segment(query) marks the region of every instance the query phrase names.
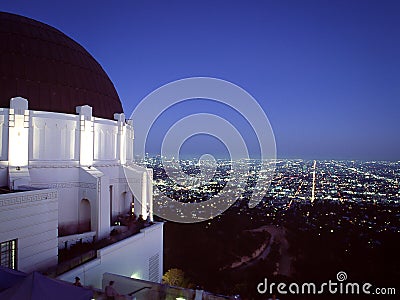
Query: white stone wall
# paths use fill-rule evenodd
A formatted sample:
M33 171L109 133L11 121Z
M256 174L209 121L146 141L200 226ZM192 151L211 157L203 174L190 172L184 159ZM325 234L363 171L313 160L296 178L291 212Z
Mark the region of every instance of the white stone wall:
M140 233L97 251L97 258L74 269L58 277L58 279L73 282L76 276L80 277L83 284L89 286L89 285L100 289L102 288L102 275L107 272L140 279L160 282L162 278L163 266L163 223L157 223L149 227L142 229ZM158 264L158 268L154 273L154 263ZM153 264L151 269L150 264Z
M9 109L5 108L0 108L0 137L1 141L0 146L0 161L8 161L8 125L9 113Z
M118 127L115 121L107 120L103 119L95 118L94 127L94 161L117 161L119 155L117 155L117 149Z
M0 186L13 185L9 188L17 188L21 185L28 185L41 188L56 188L59 193L59 225L63 228L69 228L72 234L80 219L80 205L83 198L88 200L92 210L91 230L101 231L98 237L108 235L110 227L110 214L114 216L128 212L133 198L132 193L126 181L122 165L126 163L131 163L133 158L133 130L131 121L126 121L124 114L115 114L115 120L110 120L92 117L92 109L88 106L77 107L77 115L29 110L29 102L21 98L13 98L9 105L17 109L0 108L0 136L2 137L0 145ZM28 134L24 142L27 146L27 156L28 162L24 165L15 164L13 170L7 169L10 162L8 159L10 139L15 144L20 137L17 133L23 130L27 130ZM101 178L90 178L81 170L86 166L91 166L101 172ZM17 117L24 118L23 127L14 130L10 124L14 124ZM112 203L110 212L110 186L112 186ZM141 214L143 210L138 208L137 214ZM18 172L15 167L21 167ZM147 193L142 197L148 197Z
M78 214L78 199L79 191L82 186L86 186L85 182L81 182L79 178L79 167L61 167L48 162L47 164L38 165L29 167L29 171L31 179L31 186L38 188L53 188L58 190L59 196L59 212L58 216L60 225L66 225L77 222Z
M29 146L29 161L54 161L56 162L63 161L67 162L79 160L79 116L75 115L55 113L35 111L30 111L30 123Z
M58 246L57 234L58 216L58 195L57 190L53 189L31 191L5 194L0 195L0 241L2 242L17 239L18 255L18 269L25 272L30 272L34 270L41 270L57 264Z
M126 129L126 135L125 139L126 147L126 160L128 163L133 161L134 157L134 153L133 149L134 145L134 131L131 120L129 120L127 121L130 126L127 126Z
M111 217L130 211L132 199L135 198L135 214L152 217L152 171L133 164L133 152L134 132L131 120L125 120L124 114L114 114L115 120L109 120L92 117L92 107L82 106L77 108L77 115L27 110L29 102L21 98L11 99L10 109L0 107L0 185L18 189L30 186L41 190L0 195L0 241L18 239L18 269L28 272L47 268L57 263L58 243L58 234L63 230L65 235L76 234L82 221L90 215L90 225L86 232L95 232L97 239L109 237ZM150 280L160 281L162 276L163 242L163 224L156 224L129 238L114 244L98 251L98 258L59 277L72 282L75 276L80 276L84 284L101 288L102 273L108 272ZM129 170L134 183L127 185L124 168ZM157 264L156 272L149 273L150 264Z
M109 179L108 186L108 191L110 186L112 186L112 195L113 203L111 208L113 216L116 216L128 212L130 209L130 204L132 200L132 194L126 180L124 172L122 167L118 165L114 167L110 166L103 165L105 164L97 166L97 169L106 174Z

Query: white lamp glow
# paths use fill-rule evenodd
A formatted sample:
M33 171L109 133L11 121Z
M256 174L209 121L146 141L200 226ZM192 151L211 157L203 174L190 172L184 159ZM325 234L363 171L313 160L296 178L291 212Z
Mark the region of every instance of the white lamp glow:
M29 130L29 119L28 102L26 99L19 97L15 98L12 98L10 102L9 123L9 166L18 166L20 167L28 165L28 152Z

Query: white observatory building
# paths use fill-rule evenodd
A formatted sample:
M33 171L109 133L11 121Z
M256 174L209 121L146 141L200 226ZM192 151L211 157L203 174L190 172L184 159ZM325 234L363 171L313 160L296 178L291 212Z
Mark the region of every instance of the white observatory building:
M163 260L163 223L153 222L152 170L133 164L134 129L131 120L126 120L118 95L112 83L98 62L81 46L61 32L45 24L20 16L0 12L0 237L1 265L26 272L41 271L72 282L75 276L79 276L83 284L100 288L103 274L107 272L157 282L161 281Z

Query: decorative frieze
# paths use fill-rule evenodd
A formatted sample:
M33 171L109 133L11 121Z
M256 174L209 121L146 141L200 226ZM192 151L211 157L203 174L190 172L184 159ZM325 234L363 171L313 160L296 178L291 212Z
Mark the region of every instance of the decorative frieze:
M57 183L34 183L31 185L35 187L46 188L60 189L71 188L79 188L96 189L96 183L75 182L59 182Z
M32 191L28 191L30 192L21 192L10 194L6 194L0 195L0 207L20 204L24 204L44 200L50 200L57 199L58 195L57 191L39 191L36 193L32 193Z

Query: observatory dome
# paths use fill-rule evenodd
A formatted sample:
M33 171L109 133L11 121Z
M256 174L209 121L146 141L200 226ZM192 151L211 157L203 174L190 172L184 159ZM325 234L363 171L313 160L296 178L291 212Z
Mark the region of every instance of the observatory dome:
M123 113L122 106L119 97L113 84L99 63L79 44L58 30L46 24L21 16L0 11L0 107L9 107L10 99L17 96L29 99L29 110L35 110L74 114L76 106L88 105L93 108L93 116L102 118L113 119L113 113Z

